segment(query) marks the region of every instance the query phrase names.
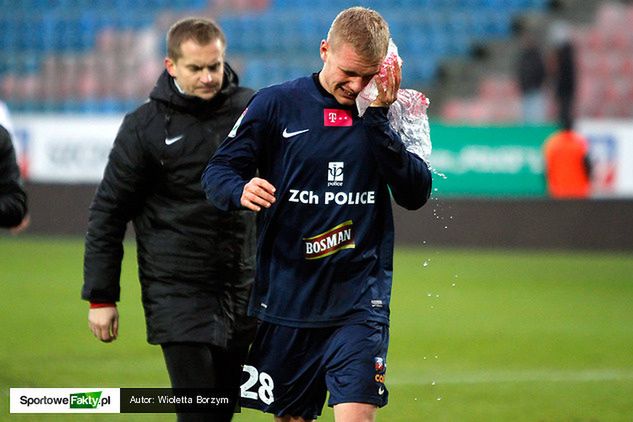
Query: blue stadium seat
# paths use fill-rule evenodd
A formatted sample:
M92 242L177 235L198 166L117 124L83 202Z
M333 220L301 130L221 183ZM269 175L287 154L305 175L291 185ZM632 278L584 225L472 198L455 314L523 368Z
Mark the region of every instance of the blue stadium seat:
M12 53L18 49L17 42L18 44L18 33L19 35L18 26L15 17L9 16L2 16L0 23L0 48L2 52L7 53Z
M331 20L341 8L359 4L375 8L389 21L394 39L405 62L403 70L406 84L429 84L435 76L439 61L443 57L468 54L472 41L509 36L513 16L521 11L545 7L548 0L315 0L308 2L297 0L271 0L268 10L217 16L229 40L229 56L239 57L245 64L240 76L244 84L257 88L319 70L318 43L326 36ZM164 10L177 14L187 10L208 10L214 2L206 0L0 0L0 75L14 74L18 79L22 75L40 72L44 57L52 55L69 56L83 54L94 50L100 33L105 29L122 31L141 30L155 25L156 19ZM113 98L75 99L70 98L63 100L19 101L15 103L19 110L58 111L89 113L100 112L105 113L120 112L135 108L134 103L142 100ZM158 44L165 50L162 36Z
M90 99L84 99L79 101L79 108L81 113L88 114L96 114L100 112L100 101L94 97Z
M415 56L410 60L403 63L403 87L407 88L418 85L425 85L429 83L435 75L437 67L437 57L430 54L423 56Z
M4 49L0 51L0 75L11 73L17 73L17 59L16 55L12 52L8 52Z

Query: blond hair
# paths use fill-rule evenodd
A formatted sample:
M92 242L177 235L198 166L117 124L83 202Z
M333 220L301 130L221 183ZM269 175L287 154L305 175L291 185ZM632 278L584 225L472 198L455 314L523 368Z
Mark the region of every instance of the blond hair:
M357 54L366 59L374 61L381 60L385 57L388 47L390 35L388 24L380 14L374 10L358 6L346 9L340 12L334 20L328 32L327 41L334 49L340 43L346 43L352 46Z
M219 39L224 47L226 47L226 39L224 34L220 27L212 20L202 18L190 17L179 20L171 26L166 36L167 52L167 56L176 62L182 55L181 45L188 40L193 40L198 44L203 46Z

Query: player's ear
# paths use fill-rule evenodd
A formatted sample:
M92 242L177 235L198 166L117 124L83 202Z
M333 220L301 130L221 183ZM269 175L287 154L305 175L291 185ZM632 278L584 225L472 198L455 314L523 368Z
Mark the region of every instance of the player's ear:
M325 62L327 57L327 53L328 53L330 47L329 43L326 40L322 40L321 42L319 52L320 50L320 56L323 62Z

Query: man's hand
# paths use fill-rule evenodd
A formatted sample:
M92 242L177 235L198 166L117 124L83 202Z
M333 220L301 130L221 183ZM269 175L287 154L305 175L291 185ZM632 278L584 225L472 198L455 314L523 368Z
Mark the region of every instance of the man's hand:
M397 94L400 86L402 75L401 70L401 66L396 59L390 61L379 74L375 79L378 91L378 97L369 105L372 107L388 107L397 100Z
M27 213L19 225L10 229L10 233L13 235L16 235L20 233L25 230L27 229L30 224L30 217Z
M240 202L242 206L256 212L260 211L262 207L269 208L275 201L274 194L276 190L274 186L264 179L255 177L248 182L244 187Z
M89 323L89 328L97 338L104 342L110 342L114 340L118 337L118 323L119 315L116 307L104 307L100 308L90 308L88 317Z

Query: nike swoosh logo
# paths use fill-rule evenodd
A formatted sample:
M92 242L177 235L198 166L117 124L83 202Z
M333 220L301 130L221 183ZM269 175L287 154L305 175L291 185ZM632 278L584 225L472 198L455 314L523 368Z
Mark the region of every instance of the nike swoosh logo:
M311 129L306 129L293 132L288 132L286 127L283 132L282 135L284 138L289 138L309 131Z
M180 140L184 137L184 135L180 135L175 137L165 139L165 143L166 145L170 145Z

